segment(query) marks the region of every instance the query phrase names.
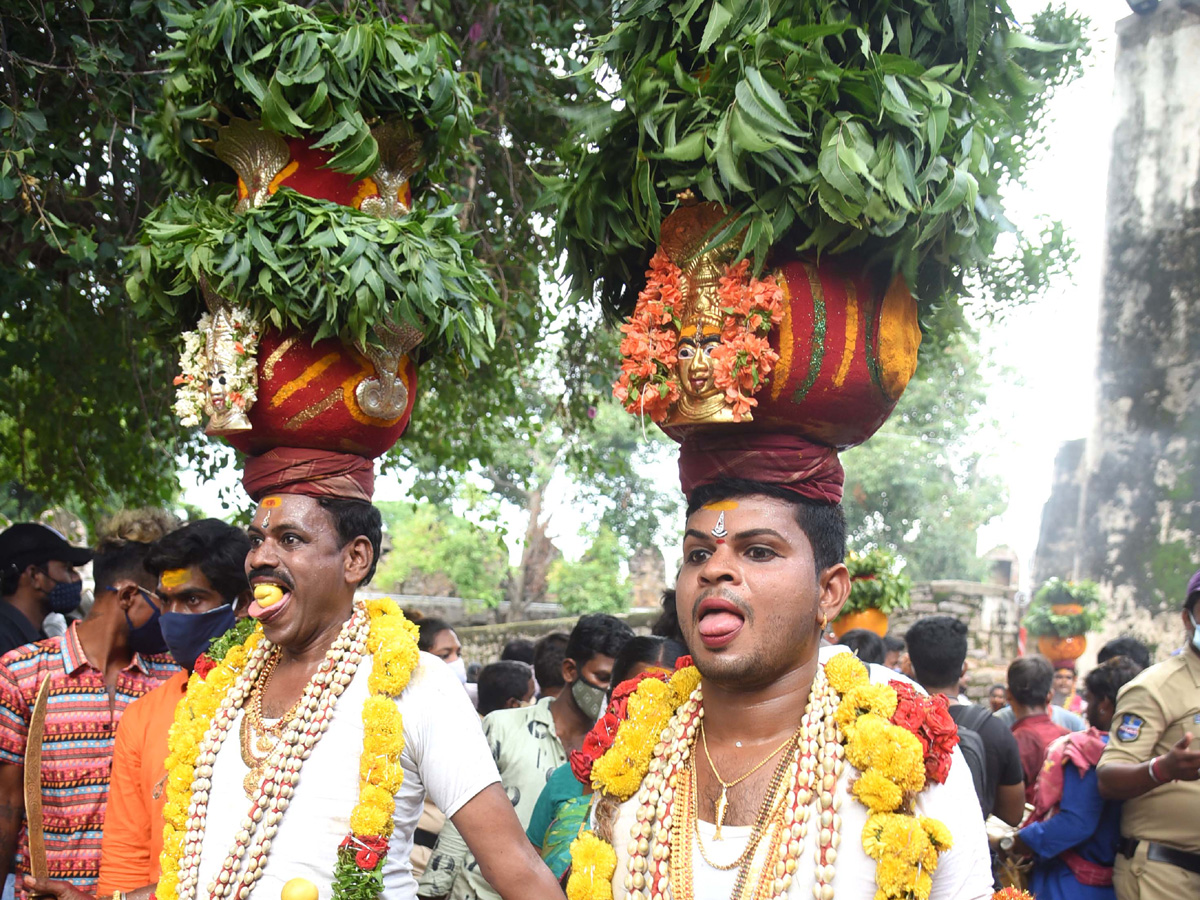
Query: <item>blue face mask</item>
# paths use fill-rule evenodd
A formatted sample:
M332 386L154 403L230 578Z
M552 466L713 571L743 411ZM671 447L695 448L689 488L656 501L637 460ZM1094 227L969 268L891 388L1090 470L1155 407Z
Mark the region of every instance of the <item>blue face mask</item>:
M1190 609L1188 614L1194 628L1191 642L1193 647L1200 653L1200 623L1198 623L1192 611Z
M213 641L235 625L236 619L232 605L226 604L205 612L192 614L168 612L162 614L159 624L169 652L178 664L188 670L192 670L199 656L207 650Z
M82 598L82 581L71 581L61 582L55 581L53 587L46 596L46 601L51 612L65 615L75 610L80 606Z
M129 646L135 652L144 655L155 655L165 653L168 649L159 625L161 614L160 608L156 605L150 592L140 586L138 589L154 612L144 625L134 626L126 610L124 614L129 628ZM116 590L112 586L107 590Z

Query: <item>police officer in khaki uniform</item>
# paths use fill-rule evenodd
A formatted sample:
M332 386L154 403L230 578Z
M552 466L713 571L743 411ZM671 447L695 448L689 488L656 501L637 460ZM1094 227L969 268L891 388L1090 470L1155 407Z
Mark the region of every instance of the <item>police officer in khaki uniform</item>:
M1200 571L1188 583L1182 618L1190 638L1189 645L1177 655L1144 671L1120 690L1113 719L1110 741L1098 765L1099 790L1106 799L1124 799L1121 822L1122 838L1114 869L1114 884L1118 900L1181 900L1200 897L1200 641L1197 604L1200 599Z

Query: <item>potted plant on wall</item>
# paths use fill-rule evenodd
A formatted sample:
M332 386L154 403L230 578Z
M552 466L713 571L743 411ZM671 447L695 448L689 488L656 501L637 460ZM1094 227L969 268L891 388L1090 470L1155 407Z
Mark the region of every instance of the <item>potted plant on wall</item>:
M1098 586L1092 581L1073 582L1052 578L1039 589L1022 623L1031 637L1036 637L1038 651L1053 662L1074 660L1082 655L1087 645L1086 634L1096 629L1105 620L1106 608L1100 600Z
M850 552L845 560L852 580L850 595L839 616L832 624L832 631L836 639L852 629L865 628L883 637L888 631L889 615L894 611L908 608L911 601L911 582L894 554L882 549L874 549L862 553Z

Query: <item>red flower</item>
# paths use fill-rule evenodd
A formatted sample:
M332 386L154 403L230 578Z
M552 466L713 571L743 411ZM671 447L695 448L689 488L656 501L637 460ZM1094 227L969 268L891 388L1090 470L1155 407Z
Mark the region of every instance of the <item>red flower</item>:
M645 672L619 683L613 690L611 699L605 714L592 728L585 737L581 749L570 752L568 760L573 774L583 785L591 787L590 775L593 764L612 747L619 725L627 717L629 697L645 678L657 678L665 683L669 676L661 670Z
M693 666L694 662L691 655L682 655L676 660L675 667L676 671Z
M893 680L889 684L896 692L898 700L896 712L890 721L913 733L921 742L925 758L926 778L937 783L944 783L949 772L953 749L959 742L957 728L948 711L948 703L944 695L930 698L920 693L910 683Z
M370 871L376 868L380 861L386 854L389 848L389 843L387 839L376 836L357 836L352 834L345 837L338 848L355 851L355 865L365 871Z
M216 667L217 663L206 653L199 655L194 665L194 672L202 679L206 678L207 674Z

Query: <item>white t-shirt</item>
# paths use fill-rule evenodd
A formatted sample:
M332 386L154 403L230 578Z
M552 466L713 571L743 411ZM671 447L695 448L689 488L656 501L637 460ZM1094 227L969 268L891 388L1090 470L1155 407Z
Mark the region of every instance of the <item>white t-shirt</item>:
M992 893L991 865L983 819L965 758L955 747L949 775L944 785L931 784L917 796L916 813L938 819L950 830L954 841L952 848L940 857L929 900L990 900ZM868 816L868 810L848 790L859 771L847 764L835 790L841 798L841 839L832 886L838 900L871 900L876 896L875 863L862 848L861 834ZM693 868L696 900L728 900L734 891L739 870L722 871L709 866L696 850L692 836ZM720 865L736 859L745 848L753 827L723 825L721 842L714 842L715 825L701 820L699 827L707 855ZM636 819L638 804L636 795L621 806L613 832L618 863L613 882L615 900L625 900L624 880L627 872L629 832ZM809 900L812 895L816 843L819 829L811 826L788 893L790 900ZM883 666L869 665L872 683L908 679ZM849 652L844 646L822 647L819 655L822 663L837 652Z
M396 797L395 826L384 868L384 894L391 900L416 900L416 885L410 862L412 840L426 794L449 817L486 787L500 779L476 713L455 674L438 658L422 652L418 666L397 704L402 715L405 746L402 755L404 781ZM273 840L262 878L252 894L262 900L277 900L284 883L298 876L317 885L321 900L329 900L337 849L349 831L349 816L358 796L358 774L363 738L362 708L367 697L371 655L366 655L355 677L336 703L332 723L302 767L296 791ZM207 900L207 885L219 870L251 805L242 785L248 768L241 759L238 715L217 756L210 792L207 826L201 858L198 900Z

